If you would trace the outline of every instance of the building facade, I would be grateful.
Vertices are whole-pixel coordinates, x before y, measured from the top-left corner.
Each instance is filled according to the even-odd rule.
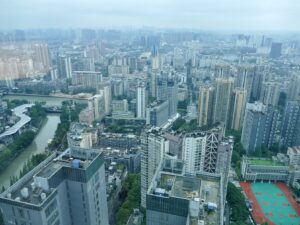
[[[281,138],[282,136],[282,145],[286,147],[299,146],[300,144],[300,102],[298,101],[288,101],[286,104],[283,116],[282,123]]]
[[[160,127],[167,123],[169,118],[168,108],[169,104],[169,102],[167,101],[162,101],[160,102],[155,102],[150,104],[147,109],[146,114],[146,124],[149,124],[156,127]]]
[[[199,88],[198,110],[198,124],[201,128],[201,126],[211,125],[212,123],[213,110],[214,102],[214,88],[209,86],[203,86]]]
[[[108,225],[108,217],[105,179],[104,162],[98,152],[90,149],[70,148],[60,155],[56,156],[55,153],[35,168],[0,195],[0,206],[3,216],[5,224],[21,224],[44,225],[75,224],[73,225]]]
[[[146,119],[146,112],[147,100],[147,96],[146,87],[144,85],[140,85],[137,89],[137,105],[136,107],[137,113],[136,113],[138,118]]]
[[[275,140],[275,133],[277,130],[278,124],[278,120],[279,112],[270,106],[266,106],[260,102],[253,103],[248,103],[246,107],[246,111],[244,120],[243,125],[241,140],[241,142],[247,153],[253,152],[262,147],[270,147],[274,144]]]
[[[230,99],[233,87],[233,79],[230,78],[226,79],[217,78],[216,81],[215,98],[213,114],[213,123],[220,122],[227,124],[228,114],[229,113]]]

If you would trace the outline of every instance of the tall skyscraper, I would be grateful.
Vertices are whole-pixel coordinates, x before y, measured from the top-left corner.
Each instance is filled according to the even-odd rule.
[[[231,140],[229,144],[228,140],[224,138],[224,129],[223,125],[221,125],[205,131],[188,133],[184,136],[183,141],[182,159],[183,159],[185,167],[184,168],[185,173],[190,174],[195,174],[203,172],[213,174],[223,172],[221,168],[226,168],[226,171],[229,172],[228,167],[230,167],[231,155],[231,148],[227,151],[223,151],[226,142],[229,148],[232,144]],[[225,165],[224,162],[229,163],[229,166]],[[218,155],[222,153],[222,158]],[[222,144],[223,148],[219,146]],[[225,157],[227,160],[223,161]]]
[[[156,87],[157,92],[156,94],[157,100],[164,100],[162,101],[168,100],[168,91],[167,82],[168,84],[167,78],[159,77],[157,79],[157,89]]]
[[[137,108],[136,106],[137,112],[137,117],[140,118],[145,119],[146,117],[146,113],[147,99],[147,95],[146,86],[145,88],[144,84],[140,84],[137,88]]]
[[[156,46],[154,46],[151,53],[152,53],[151,56],[151,60],[152,70],[158,71],[160,68],[160,56],[158,50],[157,51]]]
[[[35,68],[38,68],[45,72],[49,71],[50,67],[49,53],[48,46],[47,44],[34,44],[32,45],[32,49],[34,52],[34,56],[33,54],[34,62],[32,63],[36,64],[40,64]]]
[[[280,93],[280,86],[281,86],[279,82],[263,82],[260,96],[260,101],[261,101],[266,105],[268,105],[277,106],[278,104]]]
[[[282,140],[282,145],[286,147],[300,146],[300,102],[298,101],[288,101],[285,107],[282,123],[282,128],[281,132]]]
[[[247,153],[253,152],[262,147],[271,147],[274,143],[275,133],[277,130],[279,112],[271,106],[267,106],[260,102],[256,102],[254,103],[247,103],[241,138],[241,142]]]
[[[104,96],[105,110],[106,115],[110,114],[111,112],[112,93],[111,88],[111,84],[109,83],[105,83],[107,84],[103,84],[103,86],[100,91],[100,94]]]
[[[212,123],[213,110],[214,102],[214,98],[215,90],[213,87],[207,86],[201,86],[199,90],[198,107],[198,124],[201,128],[201,126],[211,125]]]
[[[0,207],[4,220],[4,224],[21,224],[44,225],[73,224],[76,225],[108,225],[108,216],[105,175],[104,162],[101,155],[95,150],[87,149],[83,149],[76,147],[72,147],[56,157],[56,152],[23,177],[16,183],[0,195]]]
[[[167,142],[163,135],[156,130],[154,129],[149,129],[151,130],[146,130],[142,133],[141,138],[141,145],[142,149],[141,156],[141,206],[145,208],[146,206],[146,194],[150,184],[157,169],[161,161],[166,150]]]
[[[220,64],[216,64],[214,68],[214,75],[216,78],[225,79],[229,78],[231,74],[231,69],[229,64],[218,63]]]
[[[282,43],[277,42],[273,42],[271,47],[270,56],[272,58],[279,58],[281,55],[282,47]]]
[[[100,121],[105,115],[106,114],[105,109],[105,99],[103,95],[94,95],[94,96],[88,99],[88,108],[93,111],[94,119]]]
[[[227,124],[228,115],[230,102],[230,99],[233,87],[233,79],[229,78],[227,79],[223,79],[217,78],[216,81],[215,98],[213,114],[213,123],[219,122],[223,122]]]
[[[243,66],[239,66],[237,72],[235,79],[235,87],[239,87],[245,89],[247,94],[247,102],[249,102],[251,96],[253,85],[256,75],[256,68],[252,66],[246,65],[241,65]]]
[[[203,132],[199,133],[201,132],[197,133],[191,133],[186,135],[183,140],[183,156],[182,158],[185,164],[185,173],[190,174],[196,174],[196,173],[204,170],[204,163],[206,148],[206,133]]]
[[[157,95],[157,73],[156,71],[152,71],[151,74],[151,97],[156,97]]]
[[[72,78],[72,69],[71,58],[67,56],[59,56],[57,60],[58,77],[61,78]]]
[[[242,88],[237,88],[235,89],[234,89],[232,94],[230,108],[229,118],[228,122],[228,126],[227,126],[229,129],[240,130],[242,127],[244,116],[245,109],[246,105],[246,99],[247,93],[246,95],[246,90]]]
[[[289,87],[290,87],[288,91],[288,96],[287,96],[290,101],[295,101],[300,100],[300,75],[297,73],[292,75],[292,79],[291,79]]]
[[[252,89],[251,94],[251,98],[253,101],[257,101],[261,98],[260,97],[261,92],[262,84],[265,80],[266,75],[268,72],[267,67],[262,65],[256,65],[255,69],[255,73],[254,75]]]
[[[171,80],[168,80],[167,85],[167,99],[164,99],[164,101],[168,100],[168,112],[169,118],[171,118],[175,116],[177,112],[178,98],[178,87],[175,81]],[[158,95],[157,98],[160,98]]]

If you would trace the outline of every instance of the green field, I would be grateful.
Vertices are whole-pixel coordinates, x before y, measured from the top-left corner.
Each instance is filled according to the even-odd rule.
[[[286,198],[283,192],[276,185],[267,183],[252,183],[251,188],[265,216],[272,222],[277,225],[300,225],[300,219],[297,214],[297,213]]]
[[[270,160],[258,159],[250,159],[249,162],[250,160],[250,164],[255,165],[259,165],[274,166],[284,166],[284,164],[279,162]]]

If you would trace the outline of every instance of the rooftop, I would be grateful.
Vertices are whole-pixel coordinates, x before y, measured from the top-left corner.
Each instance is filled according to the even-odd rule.
[[[292,150],[294,154],[300,154],[300,146],[295,146],[293,147],[289,147],[288,150]]]
[[[284,164],[278,161],[275,161],[271,159],[261,159],[258,158],[254,159],[249,159],[250,164],[252,165],[256,165],[271,166],[284,166]]]
[[[204,206],[204,208],[209,204],[216,204],[217,208],[213,212],[209,212],[204,210],[201,218],[197,216],[196,217],[190,216],[190,225],[198,225],[198,221],[203,220],[205,224],[219,224],[220,218],[220,208],[221,203],[220,198],[220,184],[219,180],[215,180],[203,177],[189,176],[176,175],[171,173],[160,172],[160,178],[157,183],[154,189],[154,195],[159,195],[165,197],[172,197],[186,199],[197,203],[199,209]]]
[[[7,189],[0,197],[0,198],[11,199],[12,201],[16,201],[30,204],[35,205],[39,205],[43,203],[56,189],[49,187],[48,179],[63,167],[68,167],[81,170],[86,168],[90,165],[92,161],[74,157],[73,155],[71,158],[70,154],[71,150],[67,149],[66,151],[61,154],[57,156],[53,154],[39,165],[27,174],[16,183],[12,186]]]

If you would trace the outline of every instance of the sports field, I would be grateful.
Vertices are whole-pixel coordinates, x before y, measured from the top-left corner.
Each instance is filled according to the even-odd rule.
[[[241,185],[248,199],[253,200],[253,210],[252,215],[256,222],[259,224],[265,221],[270,225],[300,225],[300,209],[288,189],[284,184],[280,183],[272,184],[274,183],[251,183],[241,182]]]

